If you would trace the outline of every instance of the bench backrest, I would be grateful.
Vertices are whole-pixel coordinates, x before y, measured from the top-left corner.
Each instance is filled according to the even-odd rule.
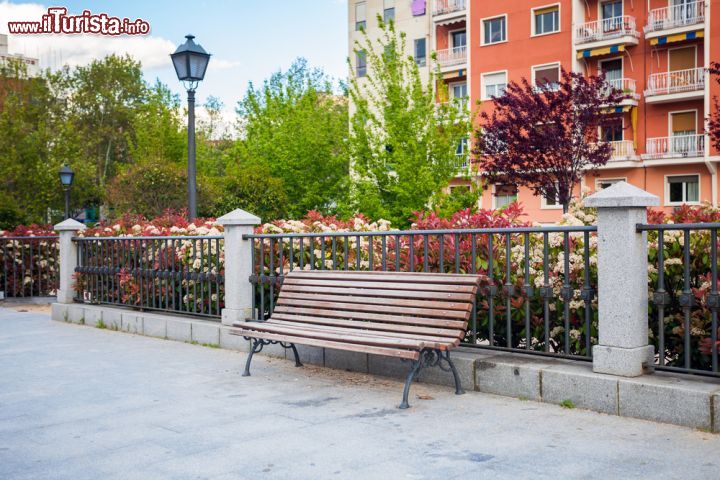
[[[306,271],[294,270],[285,276],[272,319],[302,323],[331,325],[397,332],[417,333],[462,339],[465,333],[478,289],[479,279],[478,275],[382,272],[362,272],[323,270]]]

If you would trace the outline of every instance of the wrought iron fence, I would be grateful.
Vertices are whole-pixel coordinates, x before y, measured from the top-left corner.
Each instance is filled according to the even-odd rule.
[[[258,234],[244,236],[253,242],[252,251],[253,318],[266,319],[271,315],[284,274],[296,268],[307,269],[406,271],[479,274],[482,285],[464,344],[469,346],[590,360],[592,346],[597,340],[597,310],[596,305],[597,265],[590,253],[592,243],[596,241],[596,226],[570,227],[395,231]]]
[[[56,294],[59,279],[58,274],[59,265],[58,260],[58,236],[25,236],[23,237],[0,237],[2,260],[2,267],[0,271],[0,288],[6,298],[18,297],[51,296]]]
[[[74,237],[78,250],[75,285],[77,300],[82,302],[125,306],[146,310],[157,310],[219,318],[224,304],[224,261],[222,236],[186,236],[182,237]]]
[[[690,224],[638,225],[638,231],[648,231],[650,283],[650,326],[651,336],[657,352],[657,369],[720,376],[718,368],[718,309],[720,305],[720,296],[718,290],[718,231],[720,224],[702,223]]]

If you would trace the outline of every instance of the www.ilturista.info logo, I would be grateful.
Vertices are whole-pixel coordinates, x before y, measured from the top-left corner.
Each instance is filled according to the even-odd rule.
[[[40,21],[24,21],[8,22],[8,29],[11,34],[94,34],[115,36],[120,35],[147,35],[150,31],[150,26],[148,22],[142,19],[131,20],[127,18],[112,17],[104,13],[94,14],[85,9],[80,15],[68,15],[66,7],[52,7],[47,9],[47,14],[43,15]]]

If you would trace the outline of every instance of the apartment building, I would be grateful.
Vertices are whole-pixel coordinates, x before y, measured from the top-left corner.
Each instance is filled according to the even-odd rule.
[[[481,101],[480,109],[493,109],[492,97],[502,93],[508,82],[525,78],[536,83],[557,82],[561,68],[589,74],[604,72],[610,83],[631,96],[615,108],[622,113],[622,121],[600,133],[603,139],[613,144],[613,156],[606,166],[584,177],[582,184],[593,192],[620,180],[625,180],[658,196],[667,212],[681,204],[718,203],[720,153],[712,148],[704,132],[704,120],[712,107],[712,98],[720,95],[720,89],[706,71],[710,61],[720,61],[720,0],[428,0],[430,50],[436,51],[451,96],[468,96],[472,106]],[[522,202],[531,217],[538,222],[552,222],[560,219],[561,207],[552,199],[538,198],[528,189],[505,185],[487,185],[481,204],[486,208],[499,207],[513,201]],[[396,1],[395,8],[410,7],[424,2]],[[350,0],[351,18],[356,2]],[[468,181],[458,178],[456,184]]]
[[[28,57],[22,54],[9,52],[9,36],[5,34],[0,34],[0,66],[4,66],[12,62],[21,62],[25,64],[26,68],[26,72],[29,77],[36,77],[40,72],[40,68],[39,59]]]

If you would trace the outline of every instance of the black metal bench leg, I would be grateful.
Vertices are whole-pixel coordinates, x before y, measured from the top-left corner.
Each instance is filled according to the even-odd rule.
[[[422,358],[420,358],[416,361],[415,361],[409,373],[408,373],[404,387],[402,402],[399,407],[401,409],[405,409],[409,408],[408,398],[409,394],[410,386],[420,370],[422,365]]]
[[[244,377],[250,376],[250,365],[254,354],[262,350],[263,344],[260,339],[254,339],[246,361],[245,369],[242,375]]]
[[[456,368],[454,364],[450,358],[450,353],[448,350],[445,356],[445,359],[450,367],[454,378],[456,389],[456,395],[460,395],[465,393],[465,392],[461,385],[461,381],[458,373]]]
[[[299,357],[299,355],[295,345],[294,344],[290,344],[290,346],[294,354],[295,360],[295,366],[298,367],[302,367],[303,365],[300,360]]]

